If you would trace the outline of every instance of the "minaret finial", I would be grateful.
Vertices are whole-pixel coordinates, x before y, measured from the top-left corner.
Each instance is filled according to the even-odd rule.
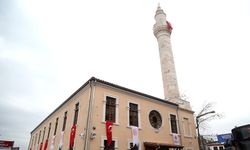
[[[155,16],[156,18],[156,15],[160,14],[164,14],[166,17],[166,15],[163,10],[162,10],[160,6],[160,2],[158,2],[158,5]]]
[[[158,2],[158,5],[157,10],[160,10],[161,9],[160,4],[160,2]]]

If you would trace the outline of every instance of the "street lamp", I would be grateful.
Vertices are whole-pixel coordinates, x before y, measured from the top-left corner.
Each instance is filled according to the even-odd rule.
[[[200,150],[205,150],[205,148],[203,142],[202,143],[202,148],[201,145],[200,133],[199,128],[199,123],[198,119],[203,116],[213,113],[215,113],[215,111],[210,111],[203,114],[199,114],[201,115],[196,116],[196,126],[197,124],[196,128],[198,133],[198,142]]]

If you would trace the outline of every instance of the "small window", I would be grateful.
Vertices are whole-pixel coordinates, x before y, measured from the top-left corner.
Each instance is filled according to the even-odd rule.
[[[38,140],[38,144],[39,144],[41,135],[41,131],[40,129]]]
[[[49,139],[50,132],[51,128],[51,123],[49,123],[49,127],[48,132],[47,139]]]
[[[130,150],[139,150],[139,147],[136,145],[133,146],[133,142],[131,142],[130,145]]]
[[[64,118],[63,123],[62,131],[65,131],[66,124],[67,118],[67,110],[64,114]]]
[[[218,147],[216,146],[212,147],[215,149],[213,150],[218,150]]]
[[[177,128],[177,124],[176,115],[170,114],[170,118],[171,130],[172,133],[176,133],[177,135],[178,131]]]
[[[44,139],[46,128],[45,126],[44,128],[42,140],[43,142]]]
[[[220,145],[219,150],[223,150],[223,147],[221,146]]]
[[[149,119],[150,123],[153,128],[158,129],[160,128],[162,124],[162,120],[161,116],[159,112],[155,110],[152,110],[149,115]]]
[[[78,117],[79,109],[79,103],[76,103],[75,106],[75,111],[74,118],[74,122],[72,123],[77,124]]]
[[[107,140],[104,140],[104,150],[115,150],[115,140],[114,142],[113,140],[111,145],[108,145]]]
[[[107,96],[106,99],[106,110],[105,117],[105,121],[112,121],[114,124],[116,121],[116,98],[111,97]]]
[[[138,105],[137,104],[129,103],[129,125],[132,126],[137,126],[138,128]]]
[[[34,136],[32,136],[32,139],[30,145],[30,149],[32,149],[33,142],[34,140]]]
[[[55,128],[54,131],[54,135],[56,135],[58,123],[59,118],[56,118]]]
[[[37,138],[37,137],[38,136],[36,132],[35,138],[34,147],[36,146]]]

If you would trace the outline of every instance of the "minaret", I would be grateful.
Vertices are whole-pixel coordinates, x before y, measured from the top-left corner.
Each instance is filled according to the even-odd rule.
[[[180,107],[189,110],[191,110],[190,104],[188,101],[181,99],[179,92],[179,88],[178,87],[176,74],[174,61],[172,51],[171,43],[170,38],[172,30],[172,26],[171,25],[166,19],[166,15],[159,5],[156,11],[155,17],[156,23],[155,23],[153,28],[155,37],[157,38],[159,49],[161,67],[162,75],[164,90],[165,99],[172,102],[179,104]]]
[[[159,5],[156,11],[155,18],[156,22],[154,25],[154,34],[157,39],[159,48],[161,67],[163,82],[165,99],[171,101],[176,102],[177,100],[176,99],[180,97],[177,81],[175,67],[172,51],[170,38],[172,30],[172,26],[171,25],[166,19],[166,15]]]

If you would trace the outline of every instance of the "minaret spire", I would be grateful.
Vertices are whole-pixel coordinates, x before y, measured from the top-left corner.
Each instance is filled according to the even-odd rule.
[[[159,4],[156,11],[155,18],[156,23],[154,25],[154,34],[157,39],[159,48],[160,57],[161,67],[163,82],[165,99],[168,100],[175,102],[178,97],[180,96],[177,82],[175,67],[172,51],[170,36],[171,36],[172,28],[171,24],[166,20],[166,15],[162,9],[161,8]]]

